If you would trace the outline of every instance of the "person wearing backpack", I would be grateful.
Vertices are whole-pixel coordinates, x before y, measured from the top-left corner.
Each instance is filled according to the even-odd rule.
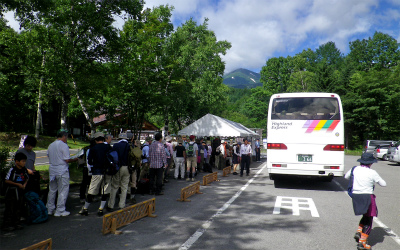
[[[90,205],[93,201],[94,196],[98,195],[100,188],[102,194],[100,206],[97,214],[102,217],[103,213],[103,210],[106,204],[107,196],[110,192],[111,184],[110,186],[111,176],[106,175],[107,158],[107,153],[113,149],[109,144],[104,144],[104,133],[98,132],[94,134],[96,145],[91,148],[88,155],[88,164],[94,166],[91,168],[92,172],[92,177],[84,205],[78,214],[88,216],[88,209]]]
[[[187,177],[186,181],[192,181],[196,180],[194,178],[195,170],[197,165],[198,147],[196,143],[195,142],[195,137],[196,136],[192,135],[189,137],[190,141],[186,146],[185,148],[186,150],[186,157],[187,167],[186,171],[187,173]]]
[[[127,140],[128,138],[126,133],[123,133],[118,136],[119,142],[113,145],[113,150],[117,152],[118,156],[118,159],[120,167],[117,173],[112,177],[111,182],[111,186],[110,197],[108,203],[108,207],[110,211],[114,209],[115,200],[118,189],[121,188],[121,192],[118,205],[120,209],[124,208],[125,206],[129,182],[130,182],[130,173],[128,168],[129,162],[128,163],[129,154],[131,150],[131,146]]]
[[[149,171],[150,162],[149,161],[149,149],[152,142],[152,138],[150,137],[146,137],[145,142],[142,148],[142,163],[140,171],[139,180],[140,181],[146,176],[148,175]]]
[[[358,244],[357,249],[362,250],[371,249],[371,246],[367,244],[367,240],[372,229],[373,217],[378,216],[378,211],[375,199],[377,198],[374,194],[375,183],[378,183],[380,186],[385,187],[386,183],[379,175],[376,171],[371,169],[372,164],[377,162],[372,153],[363,153],[360,159],[356,160],[361,163],[361,164],[348,171],[345,175],[346,180],[350,178],[353,171],[353,183],[352,198],[353,208],[355,215],[363,215],[361,219],[356,233],[354,238]]]

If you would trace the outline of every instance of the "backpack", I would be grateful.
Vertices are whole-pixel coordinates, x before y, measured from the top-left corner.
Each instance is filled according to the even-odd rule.
[[[168,157],[172,156],[171,155],[166,144],[164,145],[165,149],[166,155]]]
[[[39,196],[36,192],[30,191],[25,194],[25,198],[27,202],[29,209],[29,217],[27,218],[29,223],[35,224],[47,221],[48,217],[48,211],[42,200],[40,200]]]
[[[194,155],[194,150],[195,152],[194,147],[195,143],[191,144],[190,142],[188,145],[188,148],[186,154],[188,157],[193,157]]]
[[[351,171],[351,173],[348,186],[347,190],[348,194],[352,199],[353,196],[353,188],[354,176],[353,172],[356,166],[354,166]]]
[[[147,147],[145,146],[149,147],[150,146],[146,144],[141,147],[142,152],[143,152],[144,147]],[[147,159],[147,156],[146,155],[142,153],[142,157],[142,159]]]
[[[135,170],[138,165],[140,165],[140,164],[142,157],[142,150],[138,147],[133,147],[135,148],[130,147],[129,156],[130,170]]]
[[[217,147],[216,150],[216,155],[220,155],[221,151],[221,145]]]
[[[118,157],[118,153],[115,151],[111,151],[113,150],[106,152],[106,175],[114,175],[119,171],[120,167]]]

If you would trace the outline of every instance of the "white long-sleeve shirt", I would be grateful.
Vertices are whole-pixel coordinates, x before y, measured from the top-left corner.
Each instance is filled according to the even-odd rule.
[[[358,194],[373,194],[375,183],[377,183],[381,186],[386,186],[386,182],[382,179],[376,171],[367,167],[357,166],[353,171],[354,178],[353,187],[353,193]],[[351,168],[346,174],[345,177],[346,179],[350,179],[351,172]]]
[[[251,145],[249,144],[245,145],[247,144],[242,144],[240,150],[240,156],[242,157],[244,155],[248,155],[250,154],[251,156],[252,150]]]

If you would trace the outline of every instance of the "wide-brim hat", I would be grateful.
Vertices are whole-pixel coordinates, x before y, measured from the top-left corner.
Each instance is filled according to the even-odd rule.
[[[363,153],[360,159],[356,160],[359,162],[363,164],[369,165],[370,164],[378,162],[376,161],[378,160],[374,158],[373,154],[369,153]]]
[[[96,132],[93,136],[93,138],[96,138],[94,139],[99,138],[106,136],[103,134],[105,133],[100,132]]]
[[[172,137],[171,136],[167,136],[166,138],[165,136],[165,141],[167,141],[168,142],[172,140]]]
[[[127,133],[122,133],[118,135],[118,139],[128,139]]]

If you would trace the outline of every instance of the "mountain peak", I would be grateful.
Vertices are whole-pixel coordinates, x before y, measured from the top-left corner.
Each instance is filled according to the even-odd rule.
[[[239,68],[223,76],[223,83],[230,87],[243,89],[246,88],[254,88],[263,84],[260,81],[260,74],[246,69],[240,68]]]

